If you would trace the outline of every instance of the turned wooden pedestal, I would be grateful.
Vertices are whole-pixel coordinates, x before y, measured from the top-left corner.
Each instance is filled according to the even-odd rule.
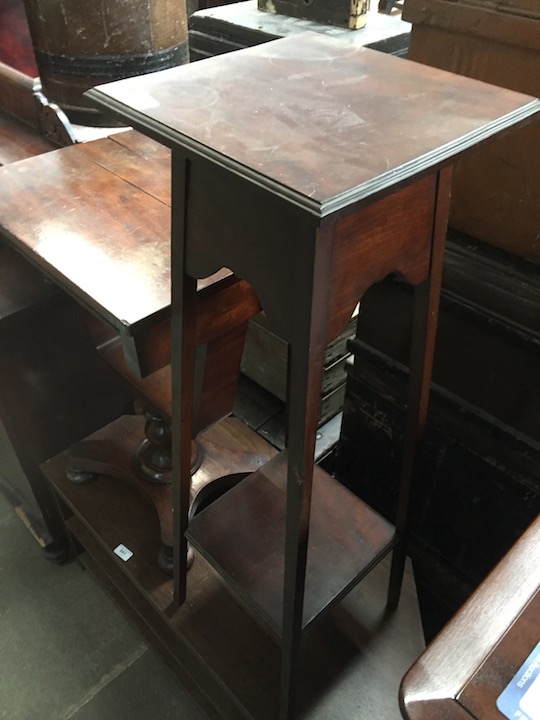
[[[388,601],[391,608],[397,604],[404,566],[409,500],[416,453],[426,416],[447,218],[451,162],[469,148],[538,112],[540,102],[365,49],[353,50],[343,43],[307,33],[190,66],[96,88],[88,93],[99,105],[172,148],[173,344],[173,422],[175,443],[175,589],[178,604],[186,598],[186,544],[188,539],[223,576],[247,607],[275,633],[281,642],[281,718],[293,712],[301,636],[389,552],[394,549]],[[223,266],[251,283],[273,329],[289,343],[288,384],[288,440],[286,450],[188,522],[196,321],[196,282]],[[319,408],[324,349],[343,329],[366,288],[394,271],[417,287],[408,420],[405,436],[400,501],[395,528],[313,466],[313,458]]]

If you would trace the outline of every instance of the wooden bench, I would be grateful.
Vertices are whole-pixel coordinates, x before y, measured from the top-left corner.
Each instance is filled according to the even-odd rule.
[[[140,429],[112,438],[101,435],[72,446],[71,480],[86,481],[103,472],[130,480],[148,495],[159,513],[164,553],[162,560],[167,567],[172,530],[170,504],[170,406],[171,402],[170,351],[170,181],[169,150],[132,130],[97,141],[68,147],[0,169],[0,186],[5,208],[0,219],[0,230],[9,245],[78,302],[82,322],[90,331],[97,351],[115,371],[132,396],[146,412],[145,436]],[[261,308],[250,286],[224,269],[198,283],[196,345],[199,349],[196,393],[197,433],[231,412],[248,319]],[[137,459],[137,470],[133,470],[133,454]]]

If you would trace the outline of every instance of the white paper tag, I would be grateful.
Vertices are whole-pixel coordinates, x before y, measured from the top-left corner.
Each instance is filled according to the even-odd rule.
[[[114,549],[114,553],[123,560],[126,561],[130,559],[133,555],[133,552],[128,549],[127,547],[121,544]]]

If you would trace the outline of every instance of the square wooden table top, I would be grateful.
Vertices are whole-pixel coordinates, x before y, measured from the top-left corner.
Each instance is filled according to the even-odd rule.
[[[207,159],[224,166],[321,217],[379,193],[448,162],[466,150],[539,112],[540,100],[372,50],[360,48],[315,33],[307,32],[168,70],[98,86],[87,93],[93,101],[164,144]]]

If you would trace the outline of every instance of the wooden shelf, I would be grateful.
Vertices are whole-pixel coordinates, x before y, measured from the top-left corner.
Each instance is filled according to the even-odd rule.
[[[224,577],[247,604],[261,615],[276,635],[281,636],[283,597],[283,575],[285,548],[285,527],[287,454],[284,450],[260,470],[250,475],[192,519],[187,532],[188,540]],[[395,528],[320,468],[316,467],[314,472],[309,546],[307,562],[303,617],[303,630],[328,610],[363,577],[395,544]]]

